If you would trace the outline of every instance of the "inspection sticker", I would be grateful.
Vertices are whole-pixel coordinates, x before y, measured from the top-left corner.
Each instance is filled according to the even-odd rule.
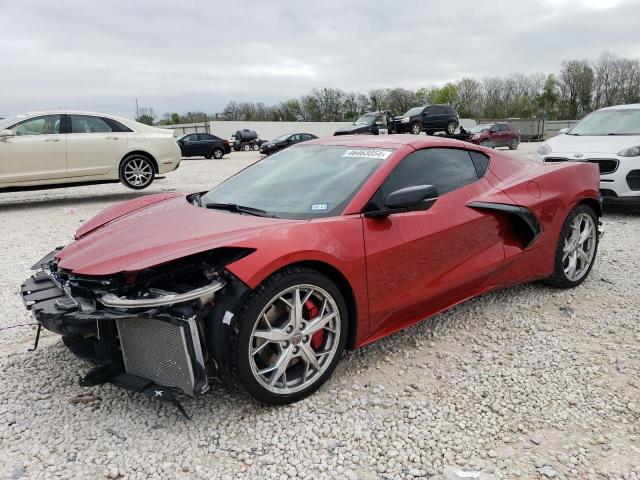
[[[326,210],[328,209],[328,205],[327,203],[323,203],[321,204],[315,204],[311,205],[311,211],[321,211]]]
[[[347,150],[342,156],[348,158],[363,158],[386,159],[391,155],[392,151],[388,150],[370,149],[355,149],[351,150]]]

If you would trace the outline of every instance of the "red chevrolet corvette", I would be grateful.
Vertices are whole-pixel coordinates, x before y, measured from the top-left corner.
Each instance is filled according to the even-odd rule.
[[[215,375],[243,389],[261,402],[276,404],[295,402],[319,388],[331,374],[345,349],[360,347],[489,290],[540,279],[563,289],[581,284],[591,269],[598,248],[600,207],[598,166],[582,162],[540,164],[468,143],[423,136],[396,135],[375,137],[347,136],[309,141],[259,161],[209,191],[189,194],[167,193],[142,197],[107,209],[80,227],[72,244],[55,250],[34,265],[36,273],[22,285],[23,300],[42,326],[63,336],[63,341],[73,352],[98,364],[80,381],[84,386],[108,382],[175,403],[175,391],[197,396],[206,391]]]

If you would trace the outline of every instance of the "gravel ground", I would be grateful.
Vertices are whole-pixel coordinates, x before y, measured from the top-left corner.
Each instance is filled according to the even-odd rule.
[[[107,385],[88,389],[78,387],[77,379],[91,367],[66,351],[56,335],[46,333],[37,353],[25,353],[35,330],[29,326],[0,331],[0,474],[10,478],[338,478],[342,479],[455,478],[457,470],[485,472],[487,478],[640,479],[640,288],[636,269],[640,262],[640,211],[612,209],[604,218],[605,233],[593,271],[587,281],[576,290],[560,291],[533,284],[484,295],[368,347],[345,355],[330,381],[314,396],[289,407],[262,407],[219,384],[198,401],[185,398],[183,404],[194,420],[188,423],[171,407]],[[257,159],[256,153],[235,153],[221,161],[190,160],[142,193],[128,191],[118,184],[19,192],[0,193],[0,232],[5,248],[0,251],[0,328],[30,322],[17,291],[32,262],[56,246],[68,243],[76,227],[109,204],[158,191],[205,189]],[[520,153],[532,153],[538,145],[523,144]]]

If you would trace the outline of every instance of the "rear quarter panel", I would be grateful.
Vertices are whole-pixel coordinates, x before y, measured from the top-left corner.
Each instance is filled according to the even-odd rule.
[[[504,154],[494,153],[488,178],[516,204],[527,208],[536,216],[542,227],[542,233],[536,242],[528,249],[523,251],[514,245],[505,244],[505,258],[513,264],[504,273],[503,283],[508,284],[522,283],[521,281],[547,277],[553,272],[555,255],[559,236],[564,221],[575,206],[586,199],[597,200],[599,195],[600,172],[597,165],[583,162],[569,162],[548,164],[538,163]],[[518,163],[513,163],[514,157]]]

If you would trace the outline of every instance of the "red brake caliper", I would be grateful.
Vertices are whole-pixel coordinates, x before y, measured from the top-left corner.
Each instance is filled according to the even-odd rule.
[[[316,306],[310,298],[305,302],[304,307],[303,316],[306,320],[310,320],[316,317],[320,313],[317,304]],[[311,347],[315,350],[321,347],[322,343],[324,339],[324,330],[320,330],[314,334],[311,339]]]

